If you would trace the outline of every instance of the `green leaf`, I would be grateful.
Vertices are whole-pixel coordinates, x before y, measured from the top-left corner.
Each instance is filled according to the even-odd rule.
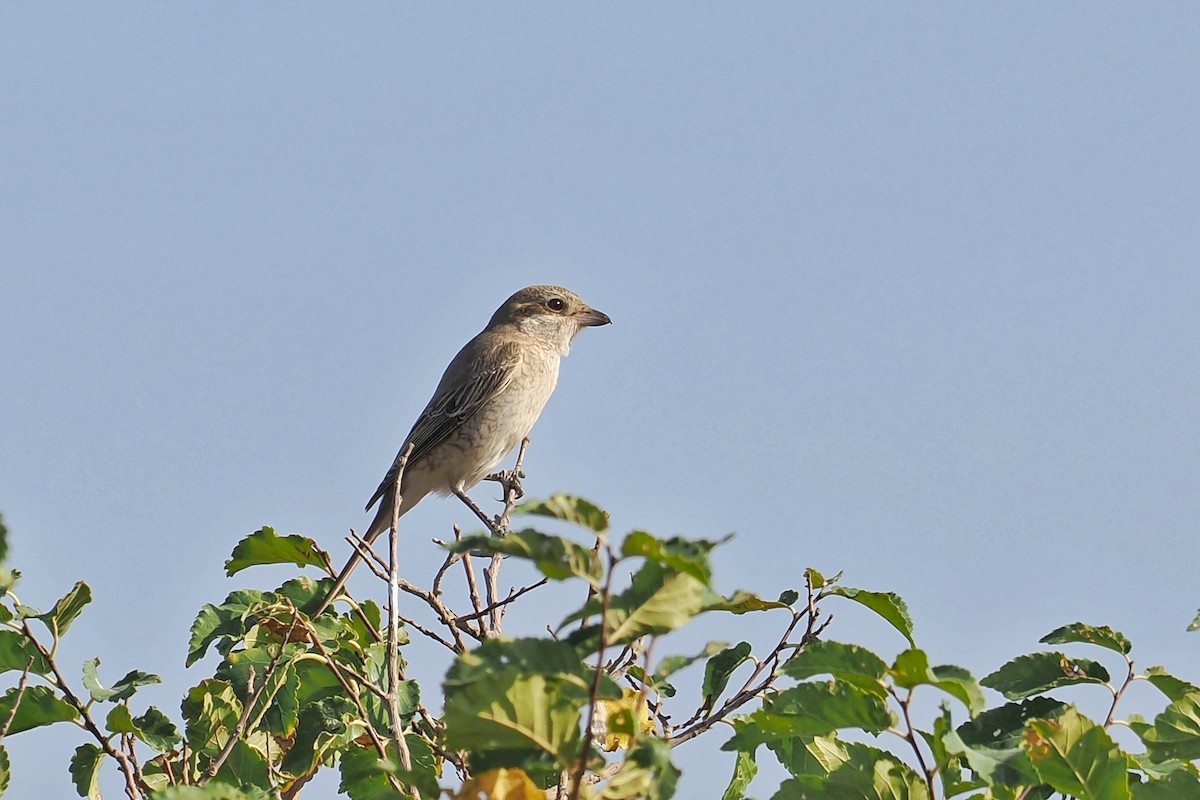
[[[772,800],[929,800],[928,788],[917,773],[887,752],[861,744],[845,743],[847,760],[826,776],[797,776],[783,783]]]
[[[225,565],[227,576],[231,576],[242,570],[252,566],[274,564],[294,564],[300,567],[310,566],[327,567],[329,562],[327,556],[311,538],[293,534],[280,538],[271,527],[264,527],[242,539],[235,547],[230,558]]]
[[[132,734],[159,752],[169,751],[181,743],[182,739],[172,721],[160,710],[152,706],[143,714],[132,718],[127,706],[122,704],[114,707],[106,718],[106,724],[109,730],[115,732]]]
[[[601,795],[604,800],[622,800],[635,797],[650,800],[668,800],[674,796],[680,772],[670,761],[671,746],[660,738],[647,738],[626,754],[626,758],[619,771],[610,780]]]
[[[650,679],[653,684],[658,684],[675,673],[701,660],[706,659],[730,646],[725,642],[709,641],[700,653],[688,656],[679,655],[666,657],[661,660]]]
[[[76,789],[80,797],[85,797],[89,800],[101,800],[101,796],[99,784],[99,771],[105,757],[104,751],[99,747],[90,743],[79,746],[75,751],[70,761],[69,771]]]
[[[44,622],[56,638],[61,637],[68,629],[73,621],[79,616],[83,609],[92,599],[90,586],[81,581],[76,583],[68,593],[58,600],[50,611],[45,613],[30,615]]]
[[[1200,795],[1200,784],[1195,775],[1182,771],[1177,771],[1160,778],[1153,778],[1143,782],[1132,782],[1130,787],[1133,800],[1193,800]]]
[[[743,663],[748,660],[751,652],[751,645],[747,642],[742,642],[737,645],[726,649],[715,655],[706,663],[703,684],[703,708],[712,709],[720,695],[724,690],[733,672]]]
[[[609,528],[608,514],[597,506],[582,498],[564,494],[556,494],[544,500],[528,500],[515,507],[512,512],[513,515],[533,515],[554,518],[578,525],[601,535]]]
[[[1157,761],[1161,762],[1170,759],[1192,760],[1200,757],[1200,691],[1191,691],[1175,700],[1155,718],[1153,728],[1142,735],[1148,754]]]
[[[829,640],[816,640],[808,643],[782,666],[783,674],[801,680],[821,674],[828,674],[838,678],[856,677],[875,682],[881,682],[887,670],[885,662],[869,650],[860,646]]]
[[[0,745],[0,796],[8,789],[11,778],[11,762],[6,748]]]
[[[1094,644],[1125,655],[1131,651],[1132,646],[1129,640],[1122,634],[1107,626],[1092,626],[1081,622],[1077,622],[1059,628],[1048,634],[1039,641],[1044,644],[1054,644],[1083,643]]]
[[[117,701],[129,699],[139,686],[151,685],[161,683],[161,677],[136,670],[129,672],[111,688],[105,688],[99,679],[98,668],[101,660],[97,657],[85,661],[83,665],[83,685],[87,688],[92,699],[98,702]]]
[[[788,590],[782,591],[777,601],[787,606],[791,606],[795,604],[799,598],[799,593],[795,590]]]
[[[1086,659],[1072,659],[1060,652],[1040,652],[1017,657],[982,679],[981,685],[998,691],[1011,700],[1022,699],[1057,687],[1087,683],[1107,683],[1111,677],[1102,664]]]
[[[1200,692],[1200,687],[1178,678],[1166,672],[1163,666],[1152,666],[1146,670],[1144,676],[1146,680],[1158,689],[1171,701],[1177,700],[1190,692]]]
[[[27,686],[22,690],[15,687],[9,689],[0,699],[0,721],[11,719],[11,724],[7,730],[10,735],[57,722],[78,720],[78,711],[71,705],[59,698],[49,686]],[[17,713],[12,713],[15,704]]]
[[[207,604],[201,608],[192,626],[186,666],[190,666],[203,657],[209,646],[216,642],[218,651],[225,655],[239,641],[249,626],[249,620],[255,612],[274,606],[274,597],[269,593],[251,590],[241,590],[230,593],[220,606]]]
[[[926,652],[913,648],[900,653],[890,671],[897,687],[911,689],[919,685],[929,685],[938,688],[962,702],[972,715],[979,713],[984,707],[985,701],[979,685],[965,669],[951,665],[943,665],[930,668]]]
[[[1128,760],[1103,728],[1096,725],[1072,708],[1068,708],[1056,720],[1030,720],[1024,745],[1031,762],[1041,781],[1062,793],[1084,800],[1127,800],[1130,796],[1127,774]]]
[[[274,796],[264,789],[256,789],[249,787],[238,788],[225,782],[214,780],[201,787],[193,786],[173,786],[154,793],[154,800],[269,800]]]
[[[870,609],[890,624],[905,637],[911,646],[915,646],[912,634],[913,624],[905,603],[897,594],[889,592],[877,592],[842,586],[835,586],[828,592],[832,596],[840,596],[856,602]]]
[[[14,670],[23,672],[27,669],[34,674],[47,675],[52,671],[49,663],[40,653],[29,639],[21,632],[14,630],[0,630],[0,673]]]
[[[754,751],[737,751],[733,775],[722,796],[721,800],[743,800],[747,788],[758,772]]]
[[[1026,754],[1021,748],[1027,723],[1033,719],[1056,719],[1069,708],[1066,704],[1048,697],[1037,697],[1018,703],[1009,703],[997,708],[985,711],[944,735],[943,739],[948,752],[965,757],[971,770],[993,783],[1013,785],[1023,780],[1034,780],[1035,776]]]
[[[532,529],[524,529],[499,537],[484,535],[472,535],[447,545],[447,549],[455,553],[478,551],[501,554],[531,560],[542,574],[554,580],[563,580],[574,576],[583,578],[596,587],[604,572],[598,553],[593,548],[584,546],[563,537],[546,535]]]
[[[1200,629],[1200,611],[1198,611],[1196,615],[1186,629],[1189,633]]]
[[[803,683],[767,697],[760,708],[745,717],[745,724],[721,748],[725,750],[747,750],[758,744],[799,736],[820,736],[844,728],[858,728],[870,733],[880,733],[891,725],[893,720],[882,694],[868,691],[856,685],[840,681]]]
[[[767,745],[790,774],[794,776],[804,776],[811,775],[821,777],[827,776],[850,759],[844,743],[839,740],[835,733],[825,736],[800,736],[770,741]],[[735,721],[735,731],[742,724]]]
[[[2,515],[0,515],[0,566],[7,560],[9,548],[8,541],[8,530],[4,524]]]
[[[665,540],[659,539],[644,531],[632,531],[623,541],[621,551],[622,557],[642,557],[659,563],[671,570],[691,575],[707,585],[711,582],[711,566],[708,555],[714,547],[723,542],[713,542],[706,540],[691,540],[680,537],[673,537]]]
[[[657,562],[647,561],[634,576],[631,587],[610,598],[606,618],[608,645],[623,644],[645,635],[665,633],[683,626],[701,610],[704,584],[691,575],[670,571]],[[599,625],[592,625],[571,633],[570,641],[584,648],[597,646],[599,641]],[[601,597],[594,597],[579,611],[564,620],[563,626],[582,618],[599,615],[602,609]]]
[[[723,611],[738,615],[749,613],[790,607],[788,603],[781,601],[772,601],[766,600],[754,594],[739,590],[729,597],[724,597],[708,589],[704,595],[703,611]]]
[[[503,639],[486,641],[475,650],[463,653],[451,667],[444,682],[446,741],[451,748],[471,751],[473,765],[477,756],[483,756],[489,767],[514,766],[545,775],[571,767],[583,746],[580,734],[581,710],[587,703],[593,677],[572,646],[562,642],[534,639]],[[610,680],[606,685],[611,700],[620,697],[620,689]]]

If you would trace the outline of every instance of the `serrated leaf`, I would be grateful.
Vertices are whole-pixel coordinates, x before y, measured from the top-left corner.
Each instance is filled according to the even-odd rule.
[[[849,760],[845,745],[834,733],[826,736],[801,736],[770,741],[767,745],[787,771],[794,776],[827,776]],[[736,731],[742,723],[739,721],[734,723]]]
[[[536,568],[545,576],[554,580],[563,580],[574,576],[583,578],[594,586],[598,585],[603,569],[599,555],[593,548],[584,546],[563,537],[546,535],[532,529],[524,529],[499,537],[484,535],[474,535],[446,545],[451,552],[469,552],[478,551],[501,554],[531,560]]]
[[[52,671],[49,663],[33,645],[31,641],[21,632],[14,630],[0,630],[0,673],[11,671],[19,671],[23,672],[27,669],[34,674],[47,675]]]
[[[845,728],[856,728],[872,733],[882,732],[893,723],[883,696],[843,681],[807,682],[768,696],[761,707],[745,717],[745,725],[739,728],[732,739],[721,746],[725,750],[747,750],[758,744],[799,736],[820,736]]]
[[[829,640],[816,640],[808,643],[782,666],[783,674],[801,680],[818,675],[827,674],[841,678],[856,676],[872,681],[881,681],[887,670],[885,662],[869,650],[860,646]]]
[[[0,699],[0,720],[11,720],[7,733],[11,735],[42,726],[64,721],[72,721],[78,719],[78,711],[71,705],[59,698],[49,686],[27,686],[22,690],[16,687],[10,688]],[[14,704],[17,709],[13,714]]]
[[[867,607],[890,624],[906,638],[910,645],[916,647],[912,636],[913,624],[905,602],[896,593],[869,591],[850,587],[836,586],[829,591],[829,595],[844,597]]]
[[[311,538],[293,534],[281,537],[277,535],[273,528],[264,527],[242,539],[235,547],[230,558],[225,564],[227,576],[231,576],[242,570],[252,566],[274,564],[294,564],[300,567],[310,566],[325,567],[328,563],[327,557]]]
[[[546,774],[568,768],[578,756],[583,742],[580,735],[581,710],[587,703],[593,678],[574,649],[564,642],[536,639],[488,640],[474,650],[462,654],[451,667],[444,682],[446,738],[449,747],[471,751],[474,765],[478,756],[483,755],[488,767],[518,767],[536,774]],[[621,692],[610,679],[605,699],[619,699]]]
[[[564,494],[556,494],[544,500],[528,500],[516,506],[512,511],[512,515],[531,515],[548,517],[572,523],[593,531],[598,534],[603,534],[609,527],[608,513],[583,498]]]
[[[1009,703],[997,708],[984,711],[943,736],[943,741],[948,752],[965,758],[971,770],[994,784],[1013,785],[1023,780],[1032,781],[1035,777],[1027,756],[1021,747],[1026,726],[1031,719],[1055,719],[1069,708],[1066,704],[1048,697],[1037,697],[1018,703]]]
[[[920,650],[914,648],[901,652],[889,672],[898,687],[912,689],[919,685],[927,685],[935,687],[958,699],[966,706],[972,715],[979,713],[986,703],[979,685],[965,669],[951,665],[942,665],[935,667],[930,667],[927,654]]]
[[[748,592],[739,590],[729,597],[724,597],[714,592],[708,591],[704,594],[703,611],[724,611],[736,615],[782,608],[788,608],[790,604],[780,601],[770,601]]]
[[[79,616],[83,609],[92,599],[91,586],[81,581],[76,583],[68,593],[58,600],[49,612],[28,615],[44,622],[56,638],[61,637],[68,629],[73,621]]]
[[[85,797],[89,800],[102,800],[99,785],[99,771],[105,757],[104,751],[96,745],[90,744],[85,744],[77,747],[70,761],[69,771],[76,789],[80,797]]]
[[[980,680],[980,684],[1000,692],[1009,700],[1018,700],[1059,687],[1084,683],[1106,684],[1111,678],[1102,664],[1086,659],[1072,659],[1060,652],[1041,652],[1020,656],[1010,661],[994,672]]]
[[[747,642],[742,642],[737,645],[721,651],[708,660],[706,664],[702,690],[703,694],[703,708],[712,709],[720,695],[724,690],[733,672],[743,663],[748,660],[751,652],[751,645]]]
[[[683,626],[700,612],[705,585],[691,575],[670,571],[657,562],[647,561],[635,575],[629,588],[609,598],[606,620],[608,645],[623,644],[644,635],[665,633]],[[598,645],[600,633],[596,624],[572,632],[569,640],[586,649]],[[564,619],[563,626],[580,619],[600,615],[603,605],[600,597],[594,597],[581,610]]]
[[[707,585],[711,580],[711,566],[708,555],[714,547],[722,542],[703,540],[691,540],[680,537],[672,537],[668,539],[659,539],[644,531],[633,531],[622,541],[621,554],[623,558],[642,557],[659,563],[673,571],[689,574]]]
[[[1042,638],[1039,642],[1046,644],[1084,643],[1097,645],[1124,655],[1131,651],[1132,646],[1128,639],[1121,633],[1107,626],[1093,626],[1080,622],[1076,622],[1056,629]]]
[[[1194,774],[1181,771],[1177,771],[1159,778],[1152,778],[1144,782],[1132,782],[1130,787],[1133,800],[1194,800],[1200,796],[1200,783]]]
[[[1178,678],[1170,674],[1161,666],[1152,666],[1145,671],[1144,675],[1145,679],[1159,690],[1171,701],[1177,700],[1190,692],[1200,692],[1200,687]]]
[[[796,776],[782,785],[772,800],[929,800],[928,788],[922,778],[891,754],[862,744],[846,743],[845,748],[847,760],[826,776]]]
[[[1160,762],[1170,759],[1192,760],[1200,757],[1200,692],[1193,691],[1187,693],[1175,700],[1155,718],[1153,728],[1145,732],[1141,737],[1146,746],[1149,755]]]
[[[1130,793],[1127,776],[1128,760],[1103,728],[1096,725],[1072,708],[1067,708],[1062,715],[1053,720],[1034,719],[1029,722],[1024,745],[1031,762],[1041,781],[1062,793],[1084,800],[1128,800]]]
[[[0,797],[8,789],[11,778],[11,764],[7,749],[0,745]]]

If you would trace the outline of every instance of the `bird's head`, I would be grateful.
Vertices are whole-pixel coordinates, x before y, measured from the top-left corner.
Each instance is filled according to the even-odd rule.
[[[560,353],[566,356],[573,338],[583,327],[606,325],[612,322],[607,315],[590,307],[577,295],[562,287],[547,285],[538,285],[521,289],[509,298],[493,315],[488,327],[505,324],[512,324],[525,333],[540,338],[556,346]]]

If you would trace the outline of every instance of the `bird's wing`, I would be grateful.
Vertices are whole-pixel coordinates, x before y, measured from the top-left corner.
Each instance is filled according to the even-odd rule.
[[[468,359],[468,363],[462,371],[468,378],[447,384],[446,378],[417,420],[388,472],[366,506],[367,511],[394,485],[400,460],[411,443],[413,448],[408,461],[409,465],[417,462],[445,440],[492,399],[504,391],[511,383],[521,359],[521,348],[515,343],[509,342],[487,351],[480,356]],[[457,372],[452,362],[446,374]]]

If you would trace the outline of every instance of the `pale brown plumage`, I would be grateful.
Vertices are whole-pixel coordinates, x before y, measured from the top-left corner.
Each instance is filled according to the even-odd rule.
[[[560,359],[567,354],[573,337],[584,327],[609,324],[608,316],[589,307],[581,298],[563,287],[540,285],[519,290],[497,309],[485,329],[462,348],[448,366],[432,398],[418,418],[391,467],[366,506],[368,510],[378,502],[379,509],[363,538],[369,543],[391,527],[396,472],[403,453],[413,445],[402,479],[399,515],[403,515],[428,494],[464,493],[490,473],[528,434],[556,386]],[[361,557],[356,553],[340,572],[318,615],[334,600]]]

